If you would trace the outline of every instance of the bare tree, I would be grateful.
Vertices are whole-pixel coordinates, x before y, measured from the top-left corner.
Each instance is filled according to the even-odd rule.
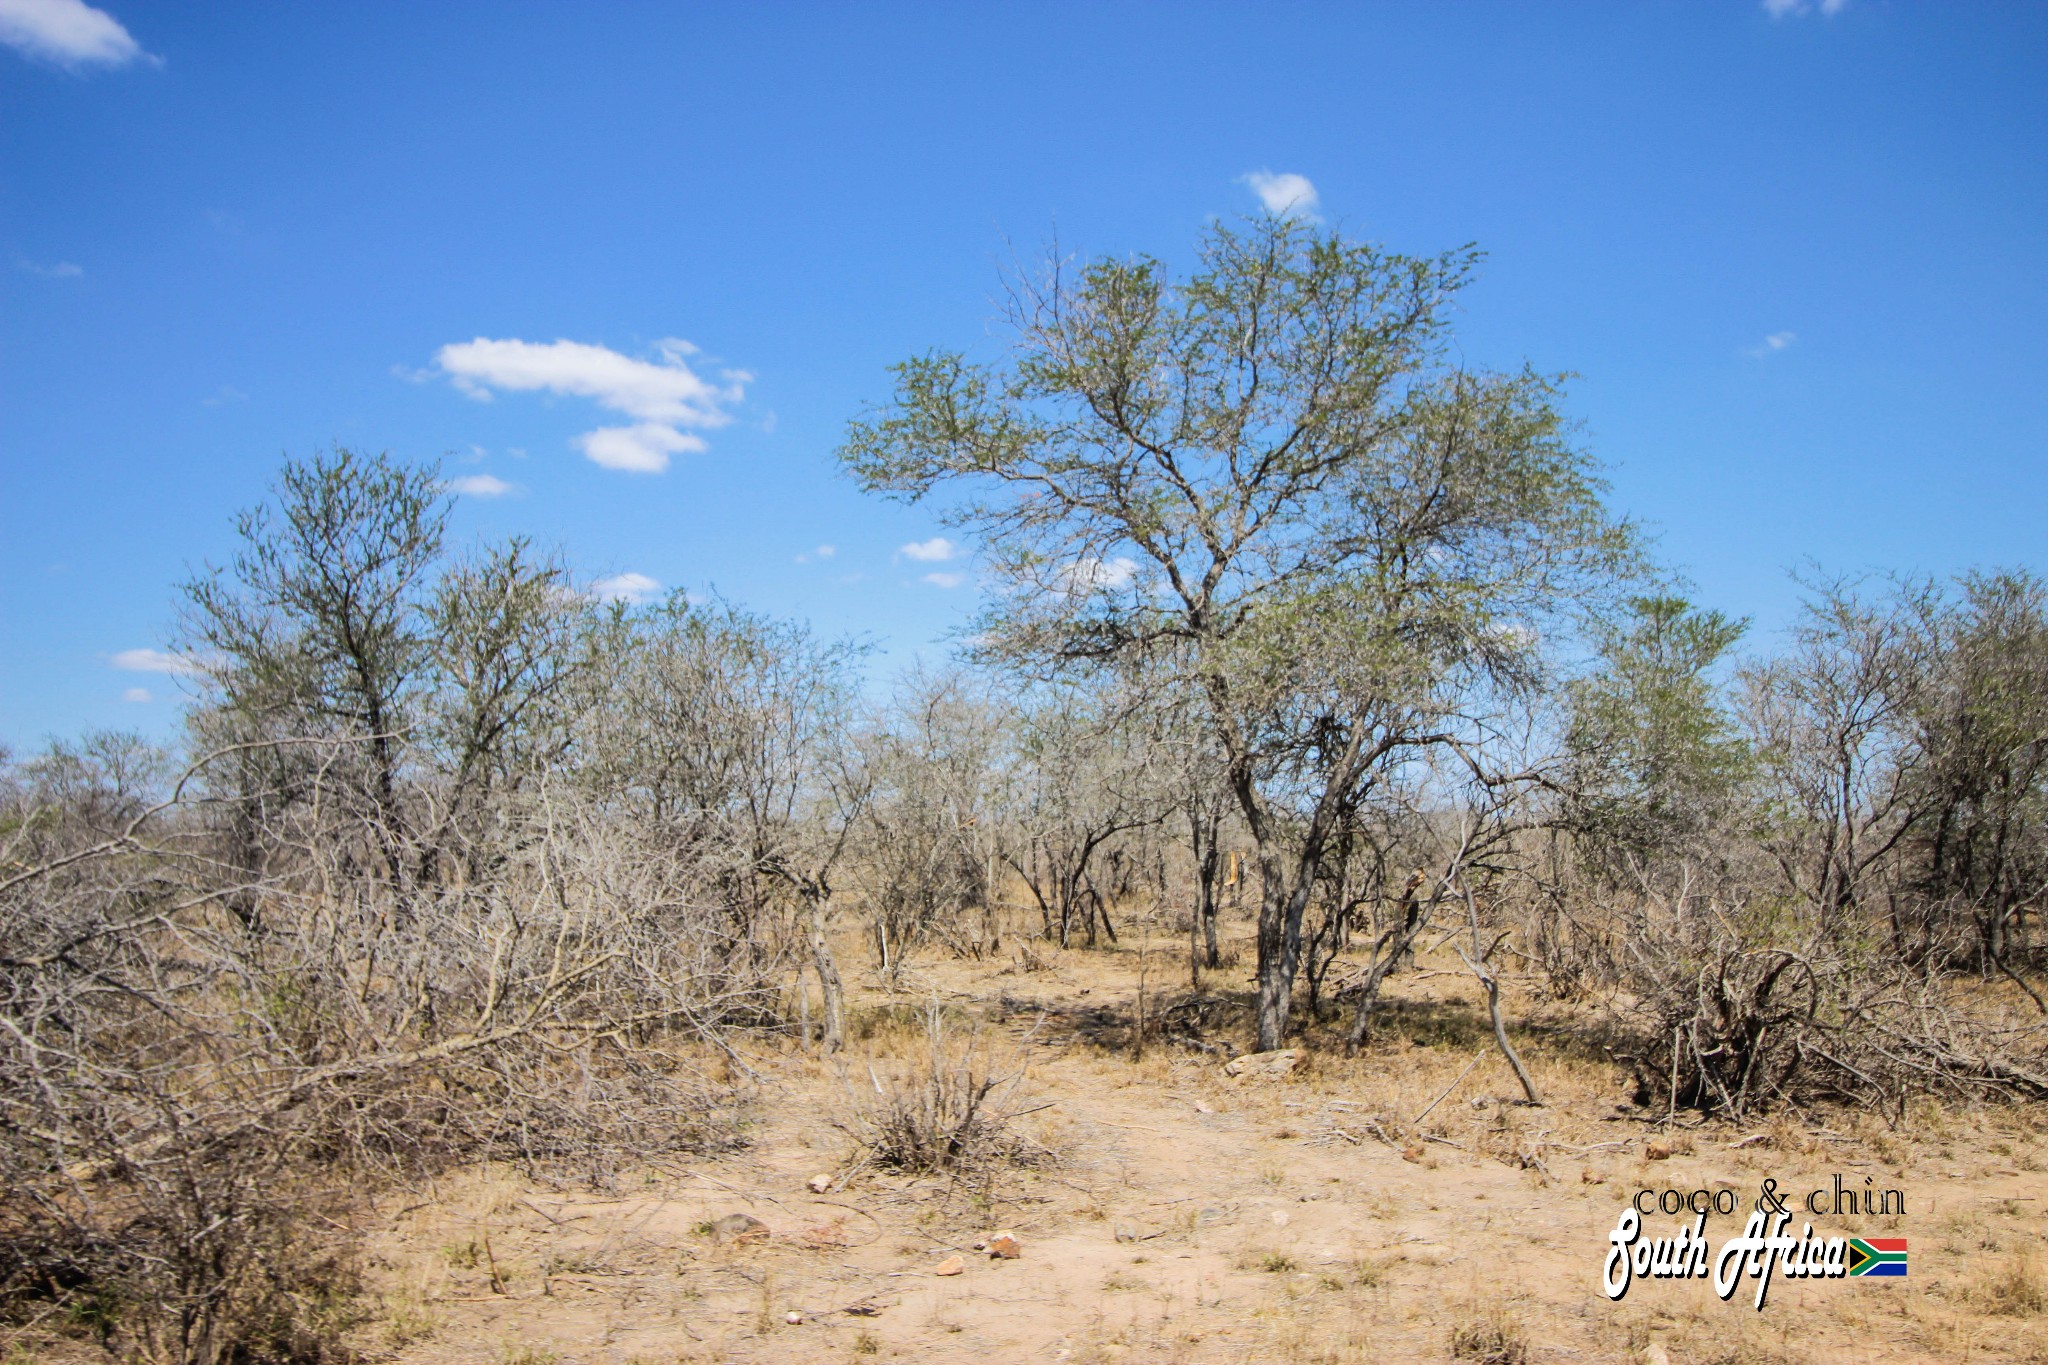
[[[1786,655],[1743,672],[1744,707],[1753,749],[1783,813],[1764,840],[1788,887],[1831,921],[1842,921],[1872,900],[1874,883],[1892,867],[1892,855],[1913,826],[1912,775],[1919,758],[1905,724],[1923,661],[1913,610],[1861,597],[1852,582],[1830,581],[1815,585]]]
[[[1097,873],[1121,835],[1158,822],[1168,810],[1153,763],[1159,751],[1144,730],[1151,719],[1140,710],[1142,700],[1113,678],[1086,686],[1046,689],[1022,702],[1016,724],[1018,759],[1010,771],[1009,809],[1001,858],[1025,882],[1040,912],[1042,933],[1066,948],[1078,928],[1094,946],[1099,931],[1117,939],[1110,903]]]
[[[961,955],[980,956],[1000,947],[994,879],[1001,791],[1013,753],[1013,714],[990,697],[988,681],[961,670],[931,675],[917,668],[900,681],[890,702],[864,727],[859,739],[877,784],[859,849],[860,874],[879,959],[886,964],[929,935],[936,935]]]

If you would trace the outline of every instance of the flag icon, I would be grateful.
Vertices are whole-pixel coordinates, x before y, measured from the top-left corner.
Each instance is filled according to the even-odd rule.
[[[1847,1273],[1852,1276],[1905,1276],[1907,1272],[1907,1239],[1872,1239],[1850,1238],[1848,1242]]]

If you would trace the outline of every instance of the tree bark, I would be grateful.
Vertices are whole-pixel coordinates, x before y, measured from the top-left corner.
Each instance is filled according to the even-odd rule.
[[[1292,878],[1286,873],[1276,852],[1262,851],[1260,860],[1263,885],[1258,930],[1259,961],[1257,975],[1257,1051],[1274,1051],[1284,1046],[1290,1021],[1292,990],[1297,973],[1301,942],[1301,928],[1314,864],[1303,858]]]
[[[844,1046],[843,984],[830,947],[827,933],[830,911],[830,896],[810,896],[810,943],[814,967],[821,983],[823,1023],[820,1048],[827,1055],[834,1054]]]

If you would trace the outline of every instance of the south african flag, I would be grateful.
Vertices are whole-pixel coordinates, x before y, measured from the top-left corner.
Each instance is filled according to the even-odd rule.
[[[1850,1238],[1848,1242],[1847,1261],[1847,1273],[1852,1276],[1905,1276],[1907,1272],[1907,1239],[1872,1239]]]

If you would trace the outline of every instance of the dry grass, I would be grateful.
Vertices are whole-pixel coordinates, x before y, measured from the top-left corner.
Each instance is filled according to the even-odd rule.
[[[1527,1365],[1530,1347],[1529,1335],[1513,1311],[1496,1301],[1491,1304],[1472,1303],[1463,1306],[1449,1333],[1447,1348],[1452,1358],[1480,1365]]]
[[[2019,1254],[2045,1227],[2024,1175],[2048,1148],[2020,1112],[1920,1105],[1898,1129],[1833,1110],[1739,1126],[1618,1108],[1624,1078],[1547,1027],[1524,1028],[1522,1051],[1552,1104],[1521,1107],[1505,1064],[1466,1040],[1460,1013],[1483,1022],[1483,1003],[1462,976],[1401,975],[1380,1040],[1355,1059],[1316,1040],[1315,1064],[1282,1081],[1232,1080],[1215,1053],[1157,1043],[1140,1063],[1088,1033],[1116,1022],[1136,992],[1135,953],[1044,950],[1047,969],[1027,977],[987,965],[917,959],[905,971],[927,1003],[864,984],[849,1003],[850,1054],[837,1064],[764,1045],[743,1055],[764,1072],[750,1149],[660,1170],[653,1186],[628,1170],[610,1193],[544,1188],[508,1166],[439,1184],[440,1202],[416,1215],[411,1254],[389,1251],[413,1297],[384,1290],[393,1330],[364,1351],[403,1365],[474,1365],[475,1323],[566,1359],[733,1362],[1042,1359],[1172,1365],[1363,1365],[1380,1360],[1637,1362],[1655,1341],[1677,1362],[1782,1365],[1871,1357],[1998,1363],[2048,1357],[2039,1267]],[[1635,1187],[1819,1186],[1869,1155],[1896,1159],[1867,1169],[1909,1191],[1915,1278],[1883,1284],[1780,1283],[1762,1315],[1693,1285],[1641,1284],[1618,1306],[1593,1288],[1605,1231]],[[774,1235],[744,1246],[710,1243],[688,1229],[738,1210],[764,1218]],[[995,1262],[971,1249],[997,1226],[1020,1232],[1023,1259]],[[487,1229],[510,1289],[499,1295],[467,1247]],[[804,1181],[829,1168],[845,1179],[821,1200],[807,1201]],[[965,1262],[958,1277],[932,1273],[953,1254]],[[1666,1159],[1645,1159],[1649,1138],[1670,1143]],[[1422,1125],[1414,1116],[1450,1089]]]
[[[2032,1318],[2048,1314],[2048,1278],[2044,1275],[2039,1255],[2028,1249],[2016,1251],[1987,1262],[1967,1287],[1965,1298],[1982,1312],[2002,1317]]]
[[[1038,1110],[1020,1098],[1025,1069],[1020,1059],[996,1043],[986,1028],[961,1029],[935,1001],[923,1010],[921,1043],[903,1058],[874,1057],[841,1075],[846,1098],[839,1126],[852,1137],[859,1151],[858,1163],[909,1172],[978,1172],[998,1164],[1029,1165],[1051,1159],[1051,1150],[1022,1131],[1017,1121]],[[886,1036],[878,1027],[869,1032],[870,1040]]]

